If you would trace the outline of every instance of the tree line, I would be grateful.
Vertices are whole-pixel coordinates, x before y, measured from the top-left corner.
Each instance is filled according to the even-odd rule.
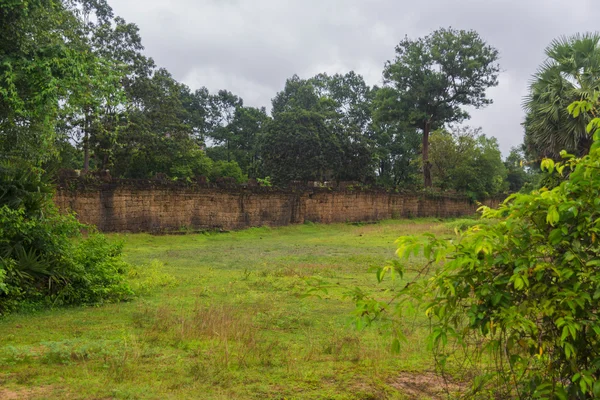
[[[0,74],[0,150],[4,158],[19,158],[52,171],[64,168],[83,171],[108,170],[113,177],[151,178],[159,174],[178,180],[193,180],[201,175],[213,181],[225,176],[240,183],[250,178],[268,178],[282,186],[292,181],[354,181],[394,188],[434,188],[464,192],[478,198],[519,189],[533,178],[527,166],[544,156],[557,156],[561,148],[582,155],[592,142],[585,131],[587,117],[570,118],[565,111],[569,102],[578,96],[578,91],[598,84],[598,36],[589,34],[555,40],[547,50],[548,60],[534,77],[526,102],[525,139],[503,162],[497,141],[478,130],[460,125],[470,118],[465,107],[482,108],[492,103],[485,90],[498,84],[499,53],[474,31],[443,28],[417,39],[406,37],[395,47],[395,57],[384,64],[381,86],[369,86],[357,72],[329,75],[324,73],[304,79],[294,74],[273,97],[270,110],[246,106],[242,98],[226,90],[190,89],[145,55],[138,27],[115,15],[106,0],[40,0],[29,2],[2,0],[1,5]]]
[[[480,196],[495,194],[508,188],[491,182],[505,182],[507,172],[494,138],[463,140],[462,131],[449,129],[451,123],[460,123],[469,118],[464,106],[483,107],[492,102],[486,96],[486,89],[498,84],[498,52],[473,31],[441,29],[421,39],[404,38],[395,49],[395,58],[384,65],[382,86],[369,86],[357,72],[301,78],[295,74],[285,82],[283,89],[274,95],[270,109],[245,106],[242,98],[226,90],[190,89],[145,55],[138,27],[115,15],[106,0],[13,2],[2,1],[2,56],[5,61],[0,67],[2,94],[0,105],[0,149],[5,156],[25,158],[50,170],[65,168],[83,171],[108,170],[113,177],[151,178],[161,173],[178,180],[192,180],[201,175],[213,180],[226,176],[241,182],[249,178],[271,178],[275,184],[284,185],[291,181],[345,180],[401,188],[440,187],[471,192]],[[479,164],[478,182],[461,177],[466,184],[455,185],[446,181],[448,174],[440,152],[430,150],[432,135],[445,136],[443,140],[450,152],[470,142],[470,153],[479,158],[478,145],[483,139],[493,151],[487,153],[487,163],[470,160],[472,165]]]

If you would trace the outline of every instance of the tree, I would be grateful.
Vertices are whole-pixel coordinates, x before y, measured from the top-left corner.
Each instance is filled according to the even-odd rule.
[[[466,351],[470,360],[481,360],[480,356],[485,356],[484,364],[475,365],[479,367],[473,388],[474,394],[492,389],[495,398],[591,399],[600,397],[600,320],[597,312],[600,295],[600,278],[597,216],[600,211],[600,175],[596,172],[600,166],[600,118],[595,117],[598,111],[598,94],[594,94],[589,100],[577,101],[568,108],[570,113],[590,112],[590,123],[587,129],[594,141],[588,154],[581,159],[562,151],[563,162],[557,163],[550,159],[544,159],[541,164],[544,170],[559,175],[571,171],[565,179],[553,189],[543,188],[527,194],[513,194],[496,210],[483,207],[483,222],[450,240],[433,237],[404,237],[399,240],[398,254],[403,257],[423,251],[430,265],[440,266],[420,289],[420,296],[433,294],[426,305],[431,321],[433,347],[444,361],[448,361],[458,354],[452,346]],[[488,374],[480,367],[487,364]],[[474,342],[487,344],[480,347]]]
[[[132,97],[131,93],[138,80],[151,77],[155,67],[154,61],[141,53],[144,49],[137,25],[126,22],[123,18],[112,15],[112,10],[104,0],[86,0],[96,7],[96,15],[101,6],[111,18],[100,24],[90,23],[90,40],[94,52],[99,56],[110,61],[113,68],[121,73],[117,76],[118,81],[107,98],[100,110],[100,117],[98,123],[98,128],[91,139],[90,146],[94,153],[98,168],[105,169],[111,167],[113,154],[118,142],[119,132],[127,125],[128,113],[132,108],[130,101]]]
[[[336,180],[364,181],[369,177],[373,176],[373,157],[371,114],[372,91],[362,76],[351,71],[346,74],[336,74],[332,76],[325,74],[320,74],[308,80],[314,87],[320,99],[322,105],[326,107],[325,115],[329,126],[336,136],[342,152],[339,165],[334,173]]]
[[[86,27],[79,17],[80,7],[85,7],[85,3],[44,0],[28,1],[0,0],[0,315],[18,308],[23,301],[31,307],[67,304],[89,304],[129,297],[132,293],[125,279],[126,264],[119,259],[120,247],[109,243],[91,229],[76,222],[73,216],[60,214],[52,202],[52,188],[42,167],[56,155],[56,125],[61,106],[75,103],[75,99],[88,88],[90,72],[101,86],[112,85],[110,77],[96,73],[105,69],[110,62],[90,52],[82,35]],[[83,228],[91,232],[87,238],[80,237]]]
[[[430,161],[432,165],[432,179],[435,186],[444,189],[452,189],[462,193],[466,193],[476,198],[480,199],[498,194],[507,189],[506,180],[506,171],[496,139],[487,137],[481,133],[480,129],[466,128],[455,128],[450,132],[442,130],[433,131],[430,139],[431,143]]]
[[[575,116],[589,112],[590,122],[586,128],[594,140],[587,155],[579,158],[563,150],[559,164],[548,158],[541,160],[541,168],[551,174],[567,175],[553,188],[544,187],[526,194],[512,194],[496,209],[481,206],[482,218],[475,226],[459,231],[452,240],[431,235],[407,236],[397,239],[399,262],[376,273],[380,282],[387,273],[403,276],[407,264],[418,277],[394,291],[390,302],[383,302],[379,294],[372,296],[356,291],[357,312],[366,323],[384,312],[391,311],[401,322],[407,302],[422,309],[429,319],[430,329],[429,341],[442,374],[456,366],[473,375],[471,392],[464,395],[475,398],[564,399],[594,399],[600,397],[600,320],[598,316],[598,300],[600,296],[600,266],[597,217],[600,212],[600,128],[600,92],[596,92],[587,100],[579,100],[569,105],[568,112]],[[405,262],[410,256],[423,254],[427,264],[415,272],[412,262]],[[400,351],[400,340],[399,336],[394,341],[394,349]]]
[[[507,172],[507,179],[509,186],[509,191],[514,193],[520,191],[524,186],[526,184],[531,181],[531,177],[524,165],[525,159],[522,149],[513,147],[505,161],[505,165]]]
[[[285,184],[292,180],[312,181],[317,180],[321,181],[337,167],[341,151],[335,137],[328,127],[322,115],[316,112],[299,109],[280,113],[267,125],[264,137],[264,143],[262,149],[264,168],[266,175],[271,176],[275,184]]]
[[[84,26],[74,11],[76,4],[68,3],[56,0],[42,0],[29,2],[2,0],[0,4],[0,150],[4,157],[17,157],[37,165],[50,158],[56,153],[54,148],[56,119],[61,103],[69,102],[71,96],[83,87],[87,79],[83,71],[93,71],[104,68],[104,60],[85,52],[81,37]]]
[[[239,165],[243,172],[254,178],[259,177],[261,169],[260,142],[261,144],[264,130],[270,119],[266,113],[265,107],[260,109],[251,107],[238,107],[235,112],[234,118],[230,126],[231,136],[230,145],[233,158]]]
[[[296,74],[293,77],[287,80],[283,91],[277,93],[272,100],[272,113],[273,118],[282,113],[297,110],[303,110],[319,112],[323,113],[327,111],[332,111],[333,107],[331,103],[327,104],[327,102],[322,103],[319,95],[315,87],[312,82],[299,78]]]
[[[154,62],[142,54],[143,47],[138,27],[113,14],[113,10],[105,0],[81,0],[81,5],[76,9],[82,20],[82,27],[80,38],[81,53],[100,58],[105,61],[102,69],[84,71],[83,76],[85,81],[70,97],[68,102],[64,102],[59,119],[59,132],[63,141],[68,140],[78,145],[83,151],[83,171],[93,168],[107,169],[111,167],[115,148],[118,142],[119,131],[127,125],[129,111],[137,106],[131,103],[132,96],[141,80],[151,77],[154,67]]]
[[[122,128],[114,166],[114,175],[132,178],[148,178],[158,173],[164,173],[179,178],[191,178],[197,175],[207,175],[211,167],[211,163],[206,157],[199,141],[194,135],[193,129],[189,123],[189,114],[183,103],[188,99],[189,88],[173,79],[169,72],[159,68],[150,79],[144,78],[139,79],[132,94],[132,102],[137,106],[128,110],[128,124]]]
[[[579,155],[586,154],[592,142],[592,138],[585,129],[591,118],[587,113],[580,114],[574,118],[568,114],[567,106],[576,100],[589,99],[591,94],[600,88],[600,33],[585,33],[556,39],[545,50],[547,58],[533,77],[529,89],[529,93],[525,99],[524,106],[527,115],[524,123],[525,131],[525,141],[529,156],[536,159],[547,156],[558,160],[561,149]]]
[[[214,129],[215,119],[214,115],[215,111],[212,104],[212,97],[206,87],[202,87],[192,93],[188,87],[185,91],[182,102],[187,112],[188,118],[186,122],[192,129],[194,138],[203,145],[206,145],[206,140],[210,135]]]
[[[71,140],[81,140],[84,154],[83,159],[83,172],[90,170],[90,160],[94,147],[97,163],[106,168],[110,161],[111,150],[115,143],[117,130],[117,111],[126,100],[122,82],[127,72],[126,65],[118,57],[118,51],[109,46],[122,46],[125,41],[123,37],[117,37],[117,43],[111,43],[112,26],[115,22],[118,30],[125,22],[119,19],[114,20],[113,10],[105,0],[81,0],[79,6],[74,11],[81,20],[81,27],[77,40],[73,41],[73,45],[78,47],[78,51],[85,57],[96,58],[103,62],[92,64],[81,72],[81,82],[71,93],[61,108],[60,120],[64,131],[70,133]]]
[[[243,99],[226,90],[221,90],[215,95],[211,96],[211,102],[212,132],[210,135],[217,145],[223,145],[226,151],[227,161],[231,161],[231,144],[234,135],[231,124],[233,123],[237,109],[243,106]]]
[[[265,171],[273,177],[276,183],[281,183],[285,180],[320,180],[327,179],[363,181],[373,174],[371,151],[368,134],[370,118],[369,97],[370,90],[360,75],[351,72],[345,75],[329,76],[323,73],[307,80],[300,79],[297,75],[287,80],[284,90],[278,93],[273,100],[272,116],[274,120],[267,129],[262,153],[265,161]],[[286,149],[285,153],[269,154],[276,149]],[[306,145],[300,142],[296,134],[307,140]],[[299,127],[286,127],[285,124],[299,124]],[[299,168],[307,168],[303,173]]]
[[[373,153],[374,160],[377,165],[377,175],[378,183],[387,186],[415,188],[419,186],[418,177],[418,165],[419,147],[422,140],[422,134],[416,129],[403,120],[401,106],[395,90],[389,87],[375,88],[371,105],[372,109],[371,137],[374,144]]]
[[[461,106],[471,106],[477,108],[483,107],[493,102],[486,97],[486,89],[497,85],[499,66],[496,62],[498,58],[498,51],[485,43],[475,31],[454,30],[450,28],[437,30],[430,35],[413,41],[407,37],[396,46],[396,59],[386,63],[383,74],[387,86],[395,89],[399,102],[402,118],[412,126],[422,131],[423,182],[426,188],[432,185],[429,155],[429,135],[431,131],[442,128],[444,124],[462,121],[470,116]]]
[[[319,74],[307,81],[312,84],[320,98],[326,98],[333,101],[330,105],[334,111],[338,114],[339,121],[346,129],[354,131],[366,136],[369,134],[369,125],[371,121],[371,113],[372,89],[367,85],[362,76],[352,71],[344,75],[340,74],[336,74],[332,76],[325,74]]]

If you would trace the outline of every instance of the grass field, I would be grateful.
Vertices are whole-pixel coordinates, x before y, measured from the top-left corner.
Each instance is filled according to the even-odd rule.
[[[366,225],[304,225],[279,228],[256,228],[233,233],[166,236],[136,235],[110,235],[113,240],[123,240],[126,260],[137,266],[138,276],[132,276],[132,283],[144,295],[131,302],[94,307],[52,310],[28,315],[13,315],[0,320],[0,399],[38,398],[57,399],[266,399],[393,399],[434,397],[435,385],[430,382],[433,360],[426,347],[422,316],[415,316],[415,324],[399,354],[390,353],[391,335],[383,322],[359,332],[353,325],[353,302],[344,294],[356,286],[373,290],[386,290],[391,282],[378,285],[371,267],[379,267],[394,259],[394,240],[400,235],[427,232],[446,235],[452,231],[447,225],[433,220],[389,221]],[[305,297],[311,278],[326,280],[331,286],[327,294]]]

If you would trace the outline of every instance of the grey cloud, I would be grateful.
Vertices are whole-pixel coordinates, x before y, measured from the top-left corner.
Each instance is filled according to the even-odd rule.
[[[185,0],[159,1],[111,0],[111,4],[117,14],[139,25],[148,55],[194,89],[204,85],[211,90],[228,89],[244,98],[246,104],[270,108],[270,99],[283,87],[285,79],[296,73],[305,78],[320,72],[336,73],[354,70],[363,75],[370,84],[380,84],[384,62],[394,57],[394,46],[406,35],[413,37],[425,35],[441,26],[477,30],[487,42],[498,48],[501,54],[502,73],[499,87],[489,90],[495,104],[483,110],[474,110],[469,124],[482,127],[487,134],[497,137],[504,153],[522,141],[522,96],[526,93],[528,80],[544,58],[543,50],[553,38],[566,34],[596,29],[595,17],[600,13],[600,1],[590,0],[575,3],[556,0],[425,0],[419,2],[390,0]]]

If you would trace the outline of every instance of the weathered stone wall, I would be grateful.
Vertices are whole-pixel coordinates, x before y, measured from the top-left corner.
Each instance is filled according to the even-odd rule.
[[[393,218],[422,217],[455,217],[475,214],[477,206],[466,198],[455,196],[439,196],[389,193],[384,191],[334,191],[326,189],[319,189],[296,191],[286,191],[267,188],[236,188],[224,189],[203,187],[169,186],[144,187],[110,183],[93,187],[59,188],[55,197],[56,203],[62,211],[74,211],[81,222],[95,225],[103,232],[142,232],[175,231],[183,228],[197,230],[213,229],[232,230],[264,225],[279,226],[309,221],[321,223],[370,221]],[[492,201],[490,205],[495,205],[498,201]]]

